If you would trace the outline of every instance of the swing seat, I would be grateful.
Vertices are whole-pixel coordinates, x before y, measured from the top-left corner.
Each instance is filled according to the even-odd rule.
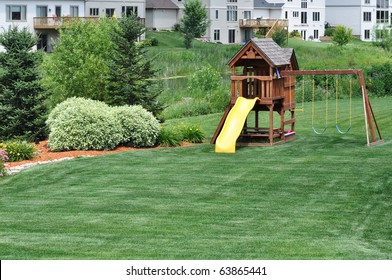
[[[345,134],[349,132],[351,128],[351,124],[345,132],[340,129],[338,124],[336,124],[336,128],[339,133],[344,135]]]
[[[318,135],[321,135],[325,133],[328,127],[327,126],[325,127],[324,128],[322,132],[318,132],[312,124],[312,129],[314,132],[315,133]]]

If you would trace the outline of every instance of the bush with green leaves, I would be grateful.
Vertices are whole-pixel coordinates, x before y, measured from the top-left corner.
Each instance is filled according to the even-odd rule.
[[[0,150],[4,150],[8,159],[6,159],[10,162],[15,162],[24,160],[28,160],[32,159],[35,155],[35,153],[36,147],[32,144],[25,141],[21,141],[15,140],[17,141],[8,141],[4,143],[0,143]]]
[[[367,78],[366,81],[366,85],[369,90],[370,94],[378,97],[387,96],[392,96],[392,87],[390,86],[392,83],[392,63],[388,62],[380,65],[374,65],[364,71]]]
[[[327,36],[332,37],[334,36],[335,28],[329,27],[325,29],[325,31],[324,35]]]
[[[182,142],[182,136],[177,129],[170,128],[162,126],[160,130],[160,133],[158,139],[158,143],[163,147],[173,147],[180,146]]]
[[[207,93],[209,93],[215,91],[219,86],[222,79],[218,72],[215,69],[212,65],[208,64],[208,65],[196,71],[191,78],[189,82],[189,89],[192,91],[201,91]]]
[[[205,138],[205,134],[201,131],[199,127],[194,125],[186,125],[182,124],[177,126],[171,127],[166,127],[162,126],[158,140],[158,141],[161,146],[170,147],[180,146],[183,141],[193,143],[201,143]]]
[[[283,47],[287,46],[288,42],[288,38],[286,37],[288,36],[287,31],[281,28],[279,28],[275,30],[272,35],[272,38],[279,46]]]
[[[111,107],[102,102],[81,98],[70,98],[56,106],[52,111],[47,121],[50,132],[49,137],[49,145],[52,151],[77,150],[110,150],[121,144],[127,144],[134,147],[149,147],[154,145],[159,134],[159,124],[157,119],[149,112],[138,105],[132,106]]]
[[[159,133],[160,129],[160,125],[157,119],[149,112],[140,105],[133,106],[129,106],[113,107],[114,116],[120,125],[121,133],[122,136],[121,143],[135,147],[149,147],[154,146],[157,140]]]
[[[298,30],[292,30],[294,31],[290,32],[290,37],[293,38],[300,38],[301,36],[301,35]]]
[[[191,126],[186,126],[182,127],[181,132],[183,141],[189,142],[192,143],[202,143],[202,142],[205,138],[205,136],[198,126],[193,125]]]

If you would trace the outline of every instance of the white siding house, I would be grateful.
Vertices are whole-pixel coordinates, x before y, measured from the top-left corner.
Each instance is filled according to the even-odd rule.
[[[326,21],[332,26],[343,25],[352,29],[353,31],[353,35],[364,41],[369,41],[376,40],[377,34],[376,30],[378,29],[389,28],[392,19],[390,19],[392,10],[388,0],[326,0]]]
[[[60,1],[13,1],[9,0],[7,1],[0,1],[0,27],[7,30],[9,26],[16,25],[22,28],[26,27],[33,33],[38,35],[40,39],[37,48],[42,48],[49,52],[52,48],[52,41],[57,39],[58,19],[62,17],[84,17],[84,1],[77,1],[73,0],[69,1],[64,0]]]
[[[178,23],[182,16],[182,12],[183,6],[182,1],[174,0],[146,0],[146,27],[151,29],[164,30],[169,30],[173,29],[174,25]]]
[[[324,35],[325,27],[326,12],[325,5],[325,0],[287,0],[283,8],[283,17],[289,20],[289,32],[296,30],[301,34],[301,36],[304,40],[313,39],[319,39],[319,37]]]
[[[85,10],[86,16],[92,17],[96,17],[98,16],[103,17],[105,16],[110,17],[115,16],[120,18],[124,14],[128,15],[132,13],[137,15],[138,17],[143,19],[147,16],[145,15],[146,7],[146,0],[113,0],[109,1],[101,0],[89,0],[85,2]]]
[[[253,0],[201,0],[206,6],[211,24],[206,33],[206,39],[214,42],[231,43],[240,43],[252,37],[249,29],[240,29],[239,21],[242,19],[249,19],[253,18],[254,6]]]

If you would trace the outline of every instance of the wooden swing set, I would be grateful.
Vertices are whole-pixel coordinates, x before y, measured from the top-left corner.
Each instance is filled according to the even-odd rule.
[[[294,50],[280,47],[271,39],[250,39],[227,64],[232,68],[231,81],[231,100],[212,138],[211,143],[215,144],[218,137],[225,125],[229,114],[239,97],[255,100],[255,105],[251,109],[254,113],[254,125],[246,118],[235,144],[239,146],[263,146],[280,144],[295,138],[295,124],[296,120],[295,113],[304,109],[304,86],[302,90],[302,108],[296,108],[295,93],[296,76],[312,76],[312,129],[317,134],[322,134],[328,129],[328,76],[335,75],[335,76],[350,75],[350,92],[349,127],[345,130],[340,129],[338,115],[339,110],[338,99],[338,79],[335,79],[336,99],[335,107],[336,115],[335,127],[339,133],[344,134],[350,131],[352,123],[352,76],[357,75],[362,94],[367,142],[368,146],[379,144],[383,141],[366,89],[363,73],[361,70],[299,70]],[[314,106],[315,92],[315,81],[314,76],[326,75],[326,106],[325,127],[319,131],[315,128],[314,122],[315,110]],[[268,112],[269,127],[261,127],[259,113],[264,111]],[[274,127],[274,112],[279,113],[280,121],[280,126]],[[286,112],[290,112],[287,120]]]
[[[339,126],[339,108],[338,101],[339,97],[338,82],[339,81],[336,77],[335,82],[335,129],[341,134],[345,134],[350,131],[352,124],[352,75],[358,76],[361,89],[364,111],[365,126],[367,142],[367,146],[375,145],[383,142],[380,130],[376,120],[376,118],[367,93],[365,82],[362,70],[354,69],[350,69],[348,70],[302,70],[282,71],[282,77],[303,75],[301,76],[309,75],[313,76],[312,83],[312,129],[316,134],[320,135],[325,133],[328,127],[328,96],[329,98],[328,78],[326,78],[326,95],[325,100],[326,104],[325,113],[325,125],[322,131],[317,131],[314,124],[315,110],[314,106],[315,96],[315,86],[314,75],[323,75],[327,77],[331,75],[350,75],[349,84],[349,126],[344,132]]]

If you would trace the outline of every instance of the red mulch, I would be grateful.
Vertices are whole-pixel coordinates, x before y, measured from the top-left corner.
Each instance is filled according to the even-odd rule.
[[[58,152],[52,152],[47,146],[48,141],[46,140],[40,142],[39,145],[36,145],[36,151],[39,153],[31,160],[27,160],[16,162],[7,162],[7,168],[9,168],[25,164],[37,162],[42,162],[55,160],[68,157],[89,156],[96,156],[126,151],[135,150],[145,149],[147,148],[136,148],[130,147],[120,146],[112,150],[107,151],[87,150],[81,150]],[[188,143],[183,143],[182,147],[183,146],[188,146],[192,144]],[[147,149],[159,148],[161,146],[156,146],[158,147],[149,148]]]

